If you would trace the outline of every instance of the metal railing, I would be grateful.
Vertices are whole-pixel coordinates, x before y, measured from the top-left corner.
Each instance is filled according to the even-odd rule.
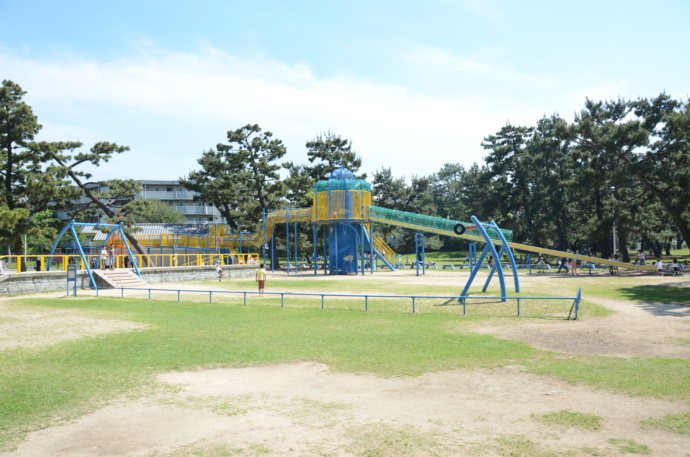
[[[234,254],[220,253],[186,254],[164,254],[134,255],[139,268],[154,267],[170,267],[214,265],[217,260],[223,265],[259,264],[259,255],[255,253]],[[19,273],[48,271],[46,261],[51,258],[50,271],[67,271],[69,264],[76,264],[78,270],[85,270],[82,258],[78,255],[71,254],[69,255],[54,255],[0,256],[0,273]],[[95,269],[105,268],[105,263],[101,255],[86,255],[90,268]],[[128,255],[118,254],[115,258],[115,268],[134,268]],[[145,265],[144,257],[151,259],[151,265]],[[23,259],[25,270],[20,269]]]
[[[308,297],[320,297],[321,301],[320,309],[324,310],[326,297],[350,298],[363,300],[364,311],[369,311],[369,299],[409,299],[412,313],[417,313],[417,300],[424,299],[438,299],[447,302],[442,306],[453,306],[449,302],[462,306],[462,315],[467,315],[467,300],[499,300],[503,302],[510,300],[516,300],[516,316],[521,317],[521,301],[530,300],[559,300],[572,301],[568,315],[567,320],[577,320],[579,316],[579,309],[582,296],[580,287],[575,297],[549,297],[527,296],[460,296],[454,295],[450,296],[428,295],[385,295],[321,293],[291,292],[264,292],[240,291],[207,291],[176,289],[142,288],[120,288],[121,298],[125,298],[125,291],[148,292],[148,300],[152,299],[152,292],[172,292],[177,294],[177,301],[180,302],[182,293],[201,295],[208,295],[208,302],[212,304],[214,295],[241,295],[243,299],[243,306],[247,306],[247,296],[257,295],[280,296],[280,308],[285,307],[285,297],[295,297],[299,296]],[[98,288],[95,295],[99,297],[99,291],[119,289]]]

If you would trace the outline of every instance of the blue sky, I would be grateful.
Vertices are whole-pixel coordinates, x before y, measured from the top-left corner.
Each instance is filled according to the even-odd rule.
[[[307,162],[305,143],[326,130],[351,140],[368,173],[388,166],[396,177],[426,176],[436,172],[446,163],[470,164],[483,161],[482,139],[507,124],[534,125],[539,118],[557,113],[570,121],[586,100],[652,97],[664,91],[675,98],[686,99],[689,94],[690,3],[686,0],[630,1],[610,0],[568,2],[500,0],[359,1],[224,1],[192,0],[94,2],[73,1],[0,0],[0,78],[17,82],[27,92],[26,99],[44,127],[38,139],[81,141],[88,147],[104,139],[132,148],[94,171],[94,178],[177,179],[195,168],[202,152],[226,140],[226,132],[254,122],[286,143],[288,161]]]

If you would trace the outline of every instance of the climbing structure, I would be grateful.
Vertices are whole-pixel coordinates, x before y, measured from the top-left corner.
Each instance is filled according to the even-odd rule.
[[[350,171],[341,168],[332,172],[328,180],[319,182],[314,186],[312,213],[312,222],[315,226],[315,234],[319,227],[326,231],[328,250],[328,265],[330,274],[356,274],[364,269],[363,263],[365,252],[372,253],[371,245],[367,231],[369,225],[366,212],[371,203],[371,192],[370,185],[364,180],[356,179]]]

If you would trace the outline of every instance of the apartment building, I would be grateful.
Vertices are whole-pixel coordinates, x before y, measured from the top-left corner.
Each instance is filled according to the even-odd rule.
[[[184,215],[187,223],[219,222],[223,222],[221,214],[211,202],[194,201],[194,197],[198,193],[189,191],[177,181],[167,181],[145,180],[141,182],[142,186],[142,190],[140,194],[137,198],[163,201],[175,207],[180,213]]]
[[[141,192],[134,198],[139,199],[160,200],[173,206],[185,217],[187,223],[224,223],[223,219],[217,208],[211,202],[194,201],[194,197],[199,194],[189,191],[176,180],[140,180],[142,187]],[[98,192],[108,189],[102,188],[100,183],[93,183],[88,186]],[[86,204],[89,200],[82,196],[75,204]],[[66,213],[62,212],[57,216],[64,220],[68,218]],[[123,206],[128,201],[118,201],[115,206]],[[101,221],[85,221],[88,222],[106,222],[105,217],[101,216]]]

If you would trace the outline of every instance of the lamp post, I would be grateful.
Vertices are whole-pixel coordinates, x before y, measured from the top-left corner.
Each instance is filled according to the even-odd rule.
[[[240,238],[239,250],[240,256],[243,252],[242,248],[243,234],[248,234],[251,232],[245,231],[241,231],[239,232]]]
[[[613,218],[613,229],[612,233],[613,245],[613,254],[614,256],[617,252],[616,237],[616,206],[614,203],[613,213],[614,217]],[[609,190],[611,191],[613,196],[614,200],[616,200],[616,198],[615,194],[616,188],[615,186],[611,186]]]

